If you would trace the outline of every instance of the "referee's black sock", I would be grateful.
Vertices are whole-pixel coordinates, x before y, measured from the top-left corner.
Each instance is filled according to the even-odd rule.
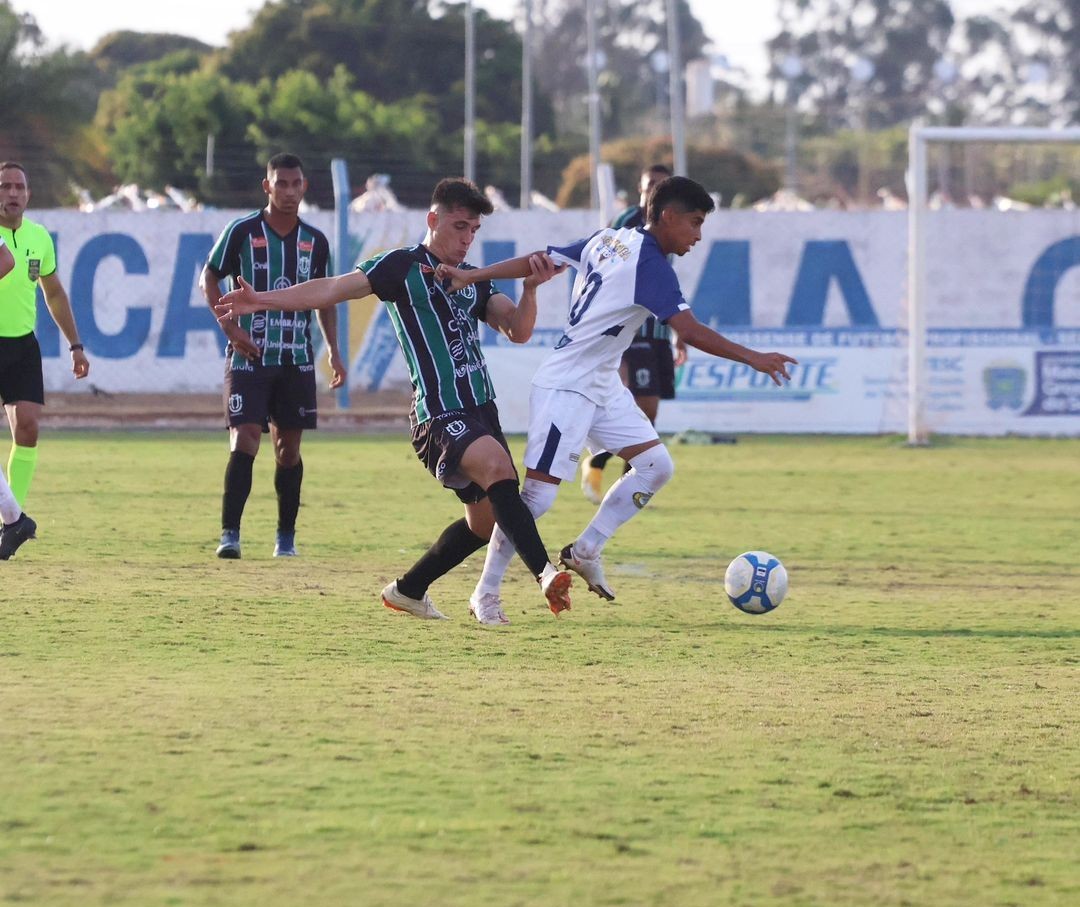
[[[225,472],[224,491],[222,506],[222,528],[239,530],[243,511],[252,486],[252,471],[255,458],[251,455],[235,449],[230,455]]]
[[[414,599],[422,599],[430,585],[437,579],[447,573],[471,554],[485,546],[488,540],[475,535],[468,526],[467,520],[463,518],[447,526],[440,537],[416,563],[397,581],[397,588],[402,594]]]
[[[604,451],[591,457],[588,464],[590,468],[604,469],[606,465],[613,455],[610,451]]]
[[[539,577],[546,566],[550,563],[545,546],[537,530],[535,520],[525,503],[521,498],[516,480],[508,479],[496,482],[487,489],[487,494],[491,502],[497,524],[504,532],[533,575]]]
[[[277,465],[274,478],[274,484],[277,495],[278,505],[278,529],[288,532],[294,531],[298,512],[300,505],[300,493],[303,476],[303,462],[301,458],[294,466],[288,467]]]

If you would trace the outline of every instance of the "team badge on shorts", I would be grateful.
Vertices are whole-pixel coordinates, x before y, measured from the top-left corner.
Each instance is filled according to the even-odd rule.
[[[241,413],[243,409],[243,398],[242,394],[231,394],[228,399],[228,410],[231,415],[237,415]]]
[[[467,427],[466,423],[460,420],[454,420],[446,425],[445,429],[450,436],[456,438],[462,436],[467,431]]]

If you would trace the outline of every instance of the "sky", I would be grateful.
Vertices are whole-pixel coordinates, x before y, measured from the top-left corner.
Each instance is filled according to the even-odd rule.
[[[174,3],[149,0],[99,0],[93,3],[70,0],[8,0],[15,10],[33,14],[49,41],[56,44],[63,43],[75,48],[90,49],[103,34],[124,29],[147,32],[168,32],[192,36],[212,45],[223,45],[228,32],[245,27],[262,4],[261,0],[180,0]],[[761,83],[766,69],[765,42],[777,32],[777,0],[689,0],[690,7],[713,44],[713,52],[726,56],[731,64],[747,70],[752,82]],[[969,15],[977,10],[987,12],[1016,0],[953,0],[953,8],[957,15]],[[500,18],[510,18],[518,7],[518,0],[475,0],[476,4]]]
[[[167,32],[188,35],[214,45],[224,44],[227,33],[245,26],[262,3],[258,0],[182,0],[178,2],[158,2],[143,0],[100,0],[94,3],[69,0],[8,0],[16,11],[32,13],[50,42],[66,44],[73,48],[90,49],[103,34],[124,29],[148,32]],[[689,0],[691,8],[719,52],[752,73],[763,72],[765,59],[762,44],[776,32],[776,0],[754,0],[738,3],[727,0]],[[517,0],[475,0],[476,4],[501,18],[510,18],[517,7]],[[736,18],[731,15],[732,8],[739,9]]]

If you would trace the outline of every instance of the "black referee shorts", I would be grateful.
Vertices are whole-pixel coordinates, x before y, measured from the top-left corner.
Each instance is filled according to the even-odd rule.
[[[36,337],[32,332],[19,337],[0,337],[0,399],[5,405],[20,402],[29,402],[41,404],[45,403],[41,351]]]

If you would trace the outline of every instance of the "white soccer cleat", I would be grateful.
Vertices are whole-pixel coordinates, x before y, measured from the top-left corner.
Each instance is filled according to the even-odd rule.
[[[423,599],[415,599],[399,593],[396,580],[384,588],[382,592],[382,601],[385,607],[397,611],[409,614],[420,619],[447,620],[446,616],[435,607],[429,595],[425,593]]]
[[[590,591],[609,601],[613,601],[615,597],[615,592],[607,582],[603,572],[602,562],[600,557],[588,559],[576,555],[571,544],[562,549],[560,556],[560,565],[579,574],[586,582]]]
[[[469,611],[482,625],[505,625],[511,622],[503,611],[501,600],[496,593],[484,593],[479,595],[475,592],[470,596]]]

